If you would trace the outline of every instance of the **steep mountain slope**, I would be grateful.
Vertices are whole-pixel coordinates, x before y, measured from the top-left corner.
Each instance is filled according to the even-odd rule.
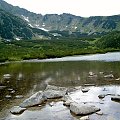
[[[33,13],[21,8],[13,6],[7,3],[2,0],[0,0],[0,8],[5,10],[8,11],[12,11],[10,12],[21,17],[27,21],[30,26],[42,29],[47,31],[48,30],[52,31],[54,30],[63,31],[76,32],[86,33],[89,34],[106,32],[113,31],[115,30],[120,31],[120,15],[110,16],[102,17],[104,16],[97,16],[93,17],[85,18],[78,16],[73,15],[64,13],[64,14],[59,15],[55,14],[48,14],[44,15],[38,14]]]
[[[3,38],[10,39],[17,38],[21,39],[19,38],[23,38],[27,39],[32,38],[33,34],[33,33],[28,24],[22,19],[7,12],[4,12],[6,11],[0,9],[0,36]]]
[[[30,27],[27,22],[19,17],[9,13],[10,12],[3,11],[5,10],[0,9],[0,36],[1,38],[10,39],[14,39],[18,40],[23,39],[30,39],[35,37],[36,38],[42,38],[49,37],[50,35],[49,33],[44,31],[40,29]]]

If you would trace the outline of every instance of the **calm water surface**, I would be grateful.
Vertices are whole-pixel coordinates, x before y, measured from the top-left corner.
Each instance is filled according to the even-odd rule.
[[[96,119],[105,120],[120,120],[120,103],[118,102],[111,101],[111,96],[107,96],[102,100],[98,98],[98,95],[107,93],[120,95],[120,81],[115,79],[120,78],[120,52],[110,53],[98,55],[78,56],[72,57],[68,57],[56,59],[42,60],[40,61],[36,60],[27,62],[17,63],[13,63],[0,65],[0,86],[6,86],[6,88],[0,90],[0,119],[3,120],[58,120],[62,120],[64,117],[64,120],[76,120],[79,118],[72,114],[67,107],[63,106],[62,101],[54,101],[54,105],[52,108],[48,103],[41,107],[30,108],[20,115],[13,115],[9,113],[9,109],[14,106],[19,104],[26,98],[36,92],[40,90],[44,90],[47,84],[60,86],[71,87],[82,86],[85,84],[95,84],[95,86],[89,86],[90,91],[86,93],[83,93],[79,90],[75,92],[70,94],[74,101],[78,102],[88,102],[88,104],[92,104],[94,102],[95,105],[101,108],[101,109],[104,114],[102,116],[94,114],[90,115],[91,120],[98,120]],[[115,78],[111,79],[106,79],[102,76],[109,74],[113,74]],[[89,72],[94,72],[98,77],[89,77]],[[12,76],[6,80],[3,76],[5,74],[9,74]],[[21,99],[15,98],[16,95],[22,95],[25,97]],[[10,95],[13,97],[9,99],[4,96]],[[11,91],[16,91],[12,94]],[[102,71],[104,74],[100,75]],[[53,102],[52,100],[48,102]]]

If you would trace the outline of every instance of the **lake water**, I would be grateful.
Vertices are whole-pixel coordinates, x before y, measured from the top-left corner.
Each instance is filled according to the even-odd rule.
[[[39,60],[35,60],[20,62],[4,64],[0,64],[0,86],[6,86],[6,88],[0,90],[0,119],[3,120],[58,120],[62,120],[64,117],[64,120],[76,120],[80,117],[72,114],[67,107],[63,106],[62,101],[54,101],[54,105],[52,108],[48,103],[41,107],[36,107],[30,108],[20,115],[13,115],[9,113],[9,109],[14,106],[19,104],[26,98],[36,92],[40,90],[44,90],[47,84],[59,86],[70,87],[82,86],[90,84],[93,86],[89,86],[90,91],[86,93],[82,93],[81,90],[77,90],[77,91],[70,94],[74,101],[79,102],[84,102],[93,103],[97,106],[101,108],[101,110],[104,114],[102,116],[94,114],[90,115],[91,120],[98,120],[96,119],[105,120],[120,120],[120,103],[118,102],[111,101],[111,96],[109,95],[102,100],[98,98],[98,94],[108,94],[120,95],[120,80],[117,78],[120,78],[120,52],[113,52],[115,53],[100,54],[94,55],[78,56],[59,58],[53,59]],[[110,74],[114,75],[115,78],[109,79],[103,77]],[[20,99],[16,99],[15,95],[22,95],[25,97]],[[10,78],[4,78],[4,74],[11,74]],[[97,76],[93,77],[89,76],[89,72],[93,73]],[[11,98],[6,98],[6,95],[11,95]]]

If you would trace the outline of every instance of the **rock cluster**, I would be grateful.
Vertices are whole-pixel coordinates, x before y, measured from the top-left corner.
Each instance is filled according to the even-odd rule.
[[[38,105],[36,106],[41,106],[45,101],[51,99],[62,98],[63,104],[63,105],[68,106],[68,107],[70,110],[72,112],[77,115],[87,115],[93,113],[94,113],[100,110],[100,109],[94,106],[85,104],[81,103],[83,104],[79,104],[72,100],[72,98],[68,95],[66,94],[68,90],[68,89],[64,87],[60,87],[48,85],[44,91],[40,91],[34,94],[30,97],[25,100],[18,106],[13,107],[10,111],[12,114],[19,114],[25,111],[28,107],[34,106]],[[17,96],[18,98],[23,96]],[[55,105],[53,104],[51,105],[49,106],[51,106]],[[83,120],[83,118],[79,118],[82,120]],[[87,120],[87,116],[86,119]],[[88,92],[88,89],[87,90]]]

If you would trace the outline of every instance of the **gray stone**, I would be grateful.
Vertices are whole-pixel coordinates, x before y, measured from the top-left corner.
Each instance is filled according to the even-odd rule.
[[[9,111],[13,114],[19,114],[23,113],[26,109],[27,108],[22,108],[18,106],[15,106]]]
[[[89,120],[89,116],[84,116],[79,119],[81,120]]]
[[[37,105],[41,104],[47,99],[43,96],[43,92],[40,91],[34,94],[30,97],[22,102],[19,106],[24,108]]]
[[[116,101],[120,101],[120,96],[112,96],[111,99],[112,100]]]
[[[43,95],[44,93],[44,95],[47,99],[51,99],[62,98],[65,94],[65,92],[63,91],[51,90],[48,90],[44,91]]]
[[[21,95],[16,95],[15,97],[16,99],[20,99],[24,97]]]
[[[79,115],[86,115],[94,113],[100,110],[100,109],[96,107],[91,105],[81,104],[75,103],[71,103],[70,105],[70,109],[74,114]]]

